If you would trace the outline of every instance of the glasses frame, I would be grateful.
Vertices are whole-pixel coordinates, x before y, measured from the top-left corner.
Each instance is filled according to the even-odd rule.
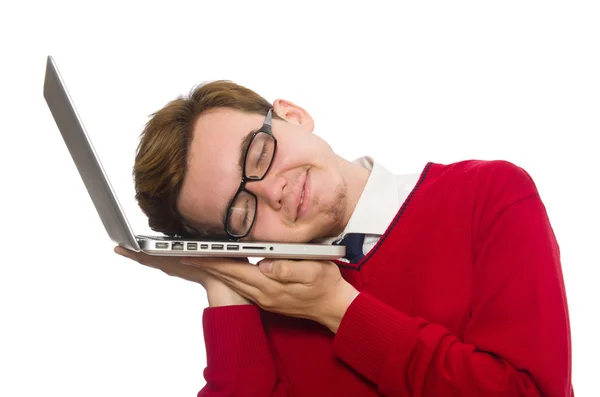
[[[226,217],[224,227],[226,233],[230,240],[237,241],[249,235],[253,227],[257,217],[257,211],[258,199],[255,194],[246,189],[246,184],[250,182],[262,181],[267,175],[273,163],[273,159],[275,158],[277,147],[277,140],[272,132],[272,113],[273,109],[271,108],[267,113],[263,126],[252,135],[245,153],[243,161],[242,176],[240,186],[227,207]],[[262,177],[259,178],[246,176],[246,162],[248,154],[256,137],[259,133],[265,133],[272,137],[274,143],[273,154],[268,167]],[[250,226],[245,234],[241,235],[235,235],[229,232],[228,225],[232,207],[238,196],[242,191],[254,197],[255,201],[254,217]]]

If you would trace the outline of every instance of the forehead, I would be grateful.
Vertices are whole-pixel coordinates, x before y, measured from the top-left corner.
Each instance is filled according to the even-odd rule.
[[[250,114],[230,109],[219,108],[208,111],[200,116],[194,125],[193,138],[190,146],[188,160],[188,167],[181,191],[178,207],[183,216],[199,222],[211,225],[222,225],[224,213],[229,202],[235,193],[241,180],[241,171],[239,165],[239,161],[241,145],[248,133],[261,127],[264,117],[257,114]]]

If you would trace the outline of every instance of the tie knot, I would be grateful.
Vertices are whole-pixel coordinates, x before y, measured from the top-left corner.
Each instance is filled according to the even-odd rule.
[[[364,256],[363,251],[363,247],[365,235],[360,233],[349,233],[340,241],[339,245],[342,245],[346,247],[346,253],[345,258],[349,260],[352,263],[358,263]]]

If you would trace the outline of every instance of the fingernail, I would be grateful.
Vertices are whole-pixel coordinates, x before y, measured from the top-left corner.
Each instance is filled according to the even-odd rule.
[[[272,261],[266,261],[264,260],[259,263],[259,267],[262,273],[267,273],[271,272],[272,268]]]

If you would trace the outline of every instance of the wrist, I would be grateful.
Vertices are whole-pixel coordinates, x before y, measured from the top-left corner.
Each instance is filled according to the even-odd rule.
[[[227,286],[223,284],[217,284],[206,289],[207,295],[207,299],[210,307],[215,307],[252,304],[251,302]]]
[[[323,317],[318,321],[322,324],[329,328],[334,333],[336,333],[347,310],[353,301],[359,293],[352,285],[345,281],[344,281],[337,290],[328,308],[329,309]]]

